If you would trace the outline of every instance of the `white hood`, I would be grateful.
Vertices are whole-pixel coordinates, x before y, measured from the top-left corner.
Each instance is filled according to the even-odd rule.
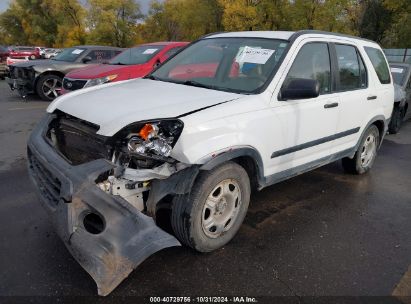
[[[112,136],[124,127],[132,123],[144,120],[176,117],[183,114],[230,100],[236,99],[242,97],[243,95],[183,85],[146,79],[137,79],[133,80],[88,88],[64,95],[58,98],[48,107],[47,111],[51,113],[58,109],[68,114],[100,126],[98,134],[108,136]]]

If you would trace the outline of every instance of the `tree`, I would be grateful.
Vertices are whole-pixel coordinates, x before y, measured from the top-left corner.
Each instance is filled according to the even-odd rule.
[[[364,13],[360,22],[359,35],[362,37],[381,43],[386,33],[392,24],[392,15],[391,11],[386,8],[381,0],[368,0],[364,2],[365,8]]]
[[[248,0],[220,0],[221,5],[224,10],[222,20],[223,25],[225,30],[232,31],[251,30],[256,29],[259,23],[258,18],[257,7],[258,1]]]
[[[0,33],[1,31],[7,44],[22,44],[43,45],[59,47],[64,46],[82,43],[85,39],[84,24],[84,10],[77,0],[65,0],[64,2],[59,0],[14,0],[4,13],[0,15]]]
[[[409,0],[384,0],[384,7],[392,13],[391,21],[392,25],[385,33],[383,41],[384,45],[390,47],[409,48],[411,45],[411,4]]]
[[[44,4],[51,10],[51,14],[58,20],[57,29],[54,46],[65,47],[84,44],[86,41],[85,22],[86,12],[83,6],[76,0],[44,0]]]
[[[136,30],[138,21],[142,16],[139,5],[133,0],[88,0],[89,6],[88,16],[90,33],[89,40],[92,43],[108,45],[112,45],[120,47],[126,47],[134,45],[137,35]]]
[[[205,34],[222,30],[221,18],[223,13],[222,8],[217,0],[169,0],[163,3],[156,1],[151,2],[149,13],[142,27],[142,35],[144,39],[149,41],[162,40],[194,40]]]

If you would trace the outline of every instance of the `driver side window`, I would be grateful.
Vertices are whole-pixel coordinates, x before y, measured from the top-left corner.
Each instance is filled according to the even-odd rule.
[[[293,79],[308,79],[317,80],[320,84],[320,94],[326,94],[331,92],[331,73],[330,58],[328,46],[326,43],[308,43],[301,48],[290,69],[284,83],[283,87]]]

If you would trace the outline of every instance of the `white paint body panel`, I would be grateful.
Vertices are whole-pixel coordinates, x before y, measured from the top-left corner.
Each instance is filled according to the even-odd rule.
[[[49,113],[57,109],[100,126],[99,134],[110,136],[132,123],[144,120],[175,117],[202,108],[208,108],[182,117],[184,129],[174,148],[171,156],[185,164],[202,164],[221,152],[242,147],[252,147],[260,154],[263,162],[264,177],[306,164],[353,147],[357,144],[364,129],[373,117],[379,116],[386,120],[390,118],[394,99],[393,84],[381,85],[363,46],[380,47],[375,43],[353,38],[314,33],[299,36],[290,48],[276,74],[263,93],[255,95],[245,95],[229,93],[157,81],[141,79],[100,86],[67,94],[55,100],[48,109]],[[323,95],[313,99],[289,101],[279,101],[277,97],[284,80],[298,52],[304,44],[317,41],[343,43],[355,45],[363,57],[368,73],[368,88],[348,92]],[[355,134],[304,149],[271,159],[272,153],[359,127],[360,131]],[[217,34],[205,38],[226,37],[258,37],[284,39],[289,39],[293,32],[240,32]],[[324,109],[324,104],[338,102],[340,107]],[[377,100],[366,100],[370,95],[377,95]]]

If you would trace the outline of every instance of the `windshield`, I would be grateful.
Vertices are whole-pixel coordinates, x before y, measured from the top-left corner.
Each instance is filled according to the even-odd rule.
[[[407,68],[403,66],[397,66],[391,65],[390,68],[394,81],[395,84],[402,86],[404,82],[405,79],[404,79],[407,72]]]
[[[69,48],[65,49],[60,53],[53,58],[52,60],[60,61],[73,62],[77,60],[86,49],[82,48]]]
[[[284,50],[288,44],[288,42],[281,40],[258,38],[211,38],[200,40],[182,51],[151,74],[148,78],[177,83],[225,91],[241,93],[254,93],[264,86],[275,69],[280,59],[284,54]]]
[[[111,60],[108,64],[115,65],[127,65],[142,64],[147,62],[154,57],[157,53],[161,51],[164,47],[163,45],[146,45],[142,46],[136,47],[126,50]]]

